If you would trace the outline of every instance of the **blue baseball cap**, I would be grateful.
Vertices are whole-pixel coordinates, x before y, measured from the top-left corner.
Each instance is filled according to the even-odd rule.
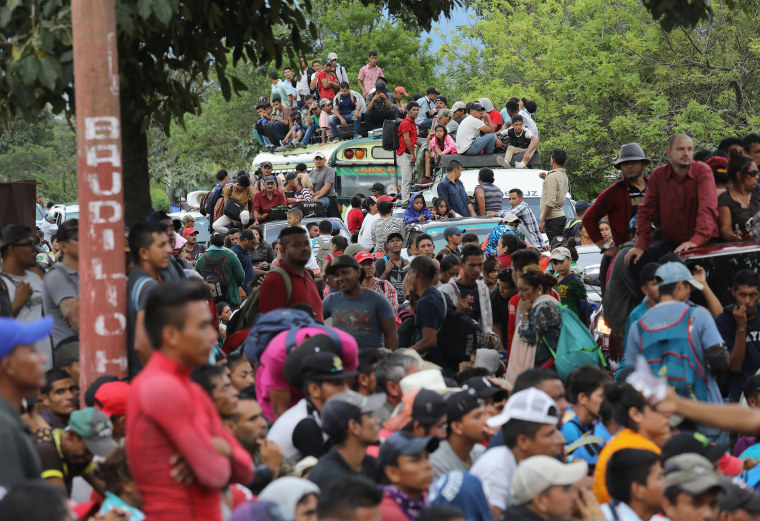
[[[454,226],[449,226],[444,229],[443,235],[445,239],[447,239],[451,236],[458,235],[462,235],[463,232],[458,227]]]
[[[0,317],[0,360],[12,352],[17,346],[24,345],[31,345],[47,336],[51,334],[53,327],[53,319],[50,317],[46,317],[37,321],[28,323],[24,323],[10,318]]]
[[[704,285],[695,280],[689,270],[684,264],[676,262],[668,262],[659,267],[655,273],[655,276],[658,280],[658,285],[662,286],[683,281],[687,282],[700,291],[704,289]]]
[[[419,454],[425,451],[432,453],[438,448],[439,440],[433,436],[419,437],[408,431],[398,431],[393,434],[382,444],[379,454],[379,460],[381,472],[388,466],[396,466],[399,456],[411,456]]]

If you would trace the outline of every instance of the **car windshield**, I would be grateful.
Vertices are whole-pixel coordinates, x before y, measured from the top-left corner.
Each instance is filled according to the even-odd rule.
[[[79,212],[77,211],[72,211],[70,212],[66,212],[64,221],[65,220],[78,219]]]
[[[429,234],[433,239],[436,253],[448,243],[443,236],[443,232],[447,226],[456,226],[465,233],[474,233],[478,235],[479,241],[481,245],[497,224],[493,222],[466,224],[468,225],[453,223],[443,224],[439,226],[430,227],[425,229],[425,233]]]

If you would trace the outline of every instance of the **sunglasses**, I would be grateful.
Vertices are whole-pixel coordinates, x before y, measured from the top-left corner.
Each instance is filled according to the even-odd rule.
[[[758,170],[753,170],[745,173],[746,176],[754,177],[758,177],[758,176],[760,173],[760,171]]]

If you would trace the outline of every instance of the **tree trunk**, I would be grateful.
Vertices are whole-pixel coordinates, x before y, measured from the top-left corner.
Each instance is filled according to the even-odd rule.
[[[152,206],[150,194],[147,135],[140,130],[141,122],[134,122],[130,115],[134,112],[127,108],[130,100],[125,100],[125,92],[121,91],[122,135],[122,150],[124,185],[125,225],[128,227],[144,219],[152,212]]]

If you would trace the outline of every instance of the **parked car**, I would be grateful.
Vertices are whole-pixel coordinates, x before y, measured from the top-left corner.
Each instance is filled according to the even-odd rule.
[[[443,233],[446,227],[455,226],[462,230],[463,233],[474,233],[478,235],[480,245],[499,223],[501,219],[497,217],[495,218],[456,218],[404,226],[404,248],[402,251],[402,256],[408,256],[408,248],[414,241],[419,234],[424,233],[428,234],[432,237],[434,244],[434,250],[437,254],[447,243],[443,236]]]
[[[181,221],[184,216],[188,214],[192,216],[195,222],[193,227],[199,232],[197,238],[197,243],[206,243],[210,239],[209,222],[209,217],[201,215],[199,211],[181,211],[168,214],[172,219],[178,219]]]

